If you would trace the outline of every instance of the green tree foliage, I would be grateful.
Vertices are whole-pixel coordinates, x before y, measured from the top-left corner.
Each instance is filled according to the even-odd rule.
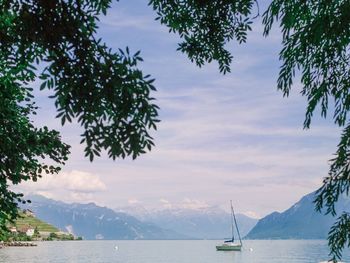
[[[32,88],[34,80],[41,80],[40,89],[50,89],[62,125],[75,119],[84,128],[81,143],[85,143],[85,154],[91,161],[105,149],[110,158],[125,157],[130,155],[134,158],[150,149],[154,144],[149,131],[156,128],[158,107],[154,104],[150,92],[156,89],[149,75],[144,75],[137,67],[138,62],[142,60],[138,53],[130,54],[129,49],[113,52],[101,40],[95,38],[98,16],[106,13],[111,1],[105,0],[0,0],[0,154],[0,221],[13,220],[18,215],[17,202],[22,202],[22,194],[11,191],[8,186],[30,180],[35,181],[44,174],[57,173],[66,160],[69,153],[69,146],[63,143],[58,132],[45,127],[41,128],[35,127],[30,118],[36,111]]]
[[[30,122],[30,116],[36,112],[30,85],[38,77],[41,81],[40,88],[52,90],[58,115],[63,125],[75,118],[84,128],[81,143],[85,143],[85,154],[91,160],[105,149],[111,158],[131,156],[135,158],[154,145],[148,129],[156,129],[158,107],[152,103],[151,91],[155,89],[150,78],[137,68],[137,63],[142,60],[138,53],[131,55],[129,50],[113,52],[99,39],[95,38],[97,17],[106,13],[112,0],[0,0],[0,137],[0,179],[1,195],[0,204],[1,218],[12,218],[16,216],[15,201],[21,200],[21,195],[10,191],[7,183],[16,184],[24,180],[36,180],[43,173],[56,173],[67,158],[69,147],[61,142],[58,132],[43,128],[37,128]],[[273,0],[263,14],[264,35],[268,36],[273,25],[278,24],[283,34],[281,56],[282,65],[276,86],[288,97],[295,78],[301,76],[302,93],[308,100],[304,127],[309,128],[316,108],[320,105],[322,117],[327,117],[330,100],[335,102],[333,117],[335,124],[344,128],[337,152],[315,202],[319,211],[325,207],[328,213],[336,214],[335,205],[340,195],[349,193],[350,185],[349,159],[350,145],[350,126],[347,115],[350,105],[350,98],[348,94],[349,76],[350,7],[350,1],[336,0],[325,1]],[[149,0],[149,4],[157,13],[159,21],[181,37],[178,49],[199,66],[216,60],[222,73],[229,73],[233,55],[226,49],[230,41],[245,42],[259,8],[257,0]],[[339,259],[343,248],[349,245],[349,214],[343,213],[330,231],[329,242],[333,259]],[[53,160],[58,166],[48,166],[43,163],[44,156]],[[46,66],[40,71],[35,68],[41,63]]]
[[[39,237],[40,235],[40,233],[37,226],[36,226],[34,230],[34,237]]]
[[[350,169],[349,165],[350,151],[350,125],[347,115],[350,109],[349,87],[350,83],[350,45],[350,18],[349,14],[350,6],[350,1],[335,0],[327,1],[273,0],[263,14],[264,35],[268,36],[274,24],[278,24],[283,36],[282,41],[283,48],[280,53],[282,64],[277,83],[278,89],[282,91],[284,96],[288,96],[295,78],[301,76],[301,82],[303,86],[302,93],[308,100],[304,128],[309,128],[315,109],[320,105],[322,117],[326,117],[329,110],[329,100],[334,101],[333,119],[335,124],[341,127],[345,126],[337,152],[331,164],[329,174],[324,180],[323,185],[318,191],[318,195],[315,201],[317,210],[321,212],[322,208],[326,207],[327,212],[336,215],[335,204],[341,194],[349,195],[350,185]],[[232,56],[225,48],[229,40],[235,39],[240,43],[246,41],[247,33],[254,18],[252,14],[255,7],[259,13],[259,7],[257,1],[243,0],[189,0],[185,1],[175,0],[151,0],[150,2],[157,11],[160,21],[170,27],[170,31],[178,32],[184,42],[179,44],[179,50],[187,54],[190,60],[195,62],[200,66],[207,62],[214,60],[218,61],[220,70],[224,73],[228,72]],[[329,243],[333,261],[341,258],[341,251],[346,246],[350,246],[350,215],[344,212],[338,219],[329,234]]]
[[[55,233],[50,233],[49,236],[49,238],[53,239],[58,238],[58,235]]]
[[[291,88],[296,71],[301,71],[302,95],[306,96],[308,101],[304,128],[309,128],[313,114],[317,106],[320,106],[322,116],[326,118],[329,108],[329,100],[334,101],[335,106],[332,115],[335,124],[341,127],[345,127],[334,159],[332,159],[329,173],[323,182],[323,186],[317,191],[316,208],[320,213],[325,206],[328,213],[337,216],[335,205],[342,194],[349,195],[350,185],[349,165],[350,135],[350,128],[347,115],[350,109],[349,85],[350,81],[350,55],[349,50],[350,38],[349,15],[350,1],[318,1],[274,0],[264,14],[265,36],[268,34],[274,22],[278,20],[283,34],[283,48],[280,53],[280,58],[283,63],[278,80],[278,88],[283,91],[284,95],[288,95]],[[350,246],[350,215],[344,211],[329,233],[329,243],[333,260],[340,259],[342,249],[346,246]]]
[[[230,72],[230,64],[232,61],[232,56],[225,46],[230,40],[234,39],[240,43],[246,42],[247,36],[247,31],[251,30],[251,26],[253,18],[251,14],[254,0],[245,0],[233,1],[221,0],[217,1],[207,0],[189,0],[185,1],[173,0],[150,0],[150,6],[151,4],[159,17],[155,18],[165,25],[169,27],[170,32],[178,33],[183,40],[179,45],[178,50],[188,55],[191,61],[196,63],[199,66],[203,66],[205,62],[218,61],[220,71],[224,73]]]

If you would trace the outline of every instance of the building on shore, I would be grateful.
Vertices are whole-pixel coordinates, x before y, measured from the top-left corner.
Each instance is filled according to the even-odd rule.
[[[27,226],[24,226],[18,229],[18,230],[19,233],[23,233],[27,235],[28,237],[32,237],[34,235],[35,231],[35,229],[29,225],[25,225]]]

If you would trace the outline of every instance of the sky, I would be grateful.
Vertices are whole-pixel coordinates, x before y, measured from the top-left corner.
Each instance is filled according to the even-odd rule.
[[[44,125],[60,131],[64,141],[72,146],[70,158],[60,175],[47,175],[35,183],[24,183],[15,188],[26,193],[36,193],[67,202],[93,202],[113,208],[131,205],[141,205],[150,209],[159,209],[172,207],[199,208],[210,206],[228,208],[230,199],[238,212],[257,217],[262,217],[274,211],[283,211],[304,196],[320,187],[323,177],[327,175],[329,161],[335,151],[340,132],[332,123],[332,119],[321,119],[316,114],[310,130],[302,129],[307,101],[300,93],[300,85],[297,80],[289,97],[285,98],[276,85],[280,63],[278,55],[281,48],[280,31],[276,27],[267,39],[262,36],[262,27],[260,19],[256,19],[253,31],[248,34],[248,44],[227,43],[234,57],[230,74],[221,75],[215,62],[198,69],[186,56],[176,50],[179,37],[153,19],[157,16],[144,0],[122,1],[114,3],[105,17],[101,17],[98,34],[113,50],[128,47],[135,53],[140,50],[144,61],[139,67],[156,79],[155,85],[158,91],[153,93],[160,108],[160,123],[156,132],[152,132],[157,146],[151,151],[135,160],[128,159],[113,161],[104,156],[91,163],[84,157],[83,145],[79,145],[81,129],[75,122],[61,127],[56,115],[53,101],[48,98],[49,92],[36,92],[37,103],[40,108],[34,122],[40,126]],[[38,91],[40,82],[34,84]]]

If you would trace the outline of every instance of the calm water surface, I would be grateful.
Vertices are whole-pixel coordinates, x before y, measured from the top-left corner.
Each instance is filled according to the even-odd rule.
[[[5,248],[0,250],[0,262],[13,263],[103,263],[107,262],[124,263],[225,263],[290,263],[312,263],[328,260],[328,251],[326,241],[317,241],[284,240],[244,241],[244,249],[240,252],[220,252],[215,250],[215,246],[219,241],[206,240],[194,241],[179,241],[82,241],[40,242],[37,247],[17,247]],[[350,253],[346,250],[343,262],[350,262]],[[118,250],[114,249],[117,245]]]

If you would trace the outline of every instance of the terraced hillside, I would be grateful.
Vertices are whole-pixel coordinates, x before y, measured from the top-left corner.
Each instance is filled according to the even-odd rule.
[[[52,233],[59,232],[60,230],[54,226],[43,221],[39,219],[34,216],[29,216],[23,213],[20,213],[21,217],[16,220],[15,224],[18,230],[19,229],[24,228],[29,226],[33,228],[37,228],[39,232],[48,232]]]

